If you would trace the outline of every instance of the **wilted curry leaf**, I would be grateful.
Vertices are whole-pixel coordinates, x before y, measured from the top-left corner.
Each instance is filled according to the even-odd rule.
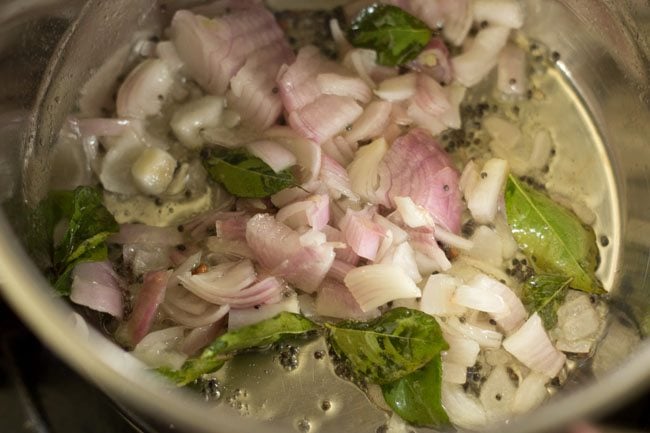
[[[556,203],[544,194],[529,187],[518,181],[511,175],[508,180],[505,191],[505,197],[507,217],[514,237],[523,251],[531,260],[537,271],[571,278],[571,287],[590,293],[603,293],[602,285],[595,276],[598,250],[593,229],[582,224],[573,212]]]
[[[539,274],[531,276],[524,284],[522,291],[522,300],[527,309],[531,314],[537,312],[541,318],[546,329],[550,329],[554,327],[557,322],[557,311],[564,301],[571,279],[563,276],[543,274]]]
[[[370,382],[384,384],[396,381],[424,366],[443,350],[447,349],[448,345],[444,340],[439,326],[434,318],[422,312],[405,308],[396,308],[385,313],[380,317],[369,322],[361,322],[349,321],[325,325],[329,330],[331,343],[336,352],[348,361],[355,372]]]

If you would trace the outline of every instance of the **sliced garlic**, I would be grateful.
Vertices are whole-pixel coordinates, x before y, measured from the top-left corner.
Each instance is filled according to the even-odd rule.
[[[152,147],[144,150],[131,167],[131,172],[135,184],[142,193],[155,195],[159,195],[165,191],[172,181],[177,162],[171,155],[162,149]]]

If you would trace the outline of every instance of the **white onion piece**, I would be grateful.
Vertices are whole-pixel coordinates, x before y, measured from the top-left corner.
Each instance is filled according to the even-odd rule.
[[[398,267],[391,265],[376,264],[372,265],[362,266],[349,271],[345,278],[344,282],[360,306],[363,312],[367,312],[384,304],[395,299],[412,298],[420,297],[421,293],[420,290],[408,276],[405,271]]]
[[[503,259],[508,260],[513,258],[519,249],[518,245],[512,234],[511,228],[508,224],[504,210],[502,209],[495,218],[494,224],[496,233],[500,236],[502,243],[502,247]]]
[[[443,360],[442,365],[442,380],[445,382],[455,384],[464,384],[467,379],[467,367],[457,364]]]
[[[159,148],[151,147],[144,150],[134,162],[131,168],[131,174],[136,187],[144,194],[155,195],[159,195],[163,193],[171,183],[177,166],[177,161],[167,152]]]
[[[293,229],[297,229],[301,227],[309,226],[316,230],[320,230],[327,225],[330,217],[329,208],[329,197],[325,195],[314,195],[303,201],[299,201],[288,205],[279,210],[276,216],[277,221],[285,224]]]
[[[164,99],[172,88],[173,80],[171,73],[166,64],[161,59],[150,59],[144,61],[133,70],[127,77],[118,92],[116,102],[116,110],[119,117],[139,119],[143,119],[149,116],[159,113]]]
[[[338,134],[356,121],[360,117],[363,112],[363,108],[352,98],[347,96],[340,96],[323,94],[313,102],[296,111],[290,113],[288,119],[289,125],[302,136],[319,144],[324,142]]]
[[[508,173],[508,162],[502,159],[493,158],[487,161],[483,167],[474,188],[465,192],[465,195],[470,212],[476,221],[482,224],[493,223],[498,209],[498,200],[502,193]]]
[[[491,316],[504,331],[508,335],[522,325],[526,319],[527,313],[520,298],[507,286],[498,281],[483,274],[477,274],[467,283],[470,285],[486,292],[490,292],[501,297],[507,306],[507,310],[500,313],[492,313]]]
[[[513,404],[513,412],[522,414],[528,412],[541,404],[548,396],[548,392],[546,388],[547,377],[538,373],[532,372],[522,380],[520,384],[515,396]]]
[[[503,261],[503,248],[501,238],[495,231],[486,226],[479,226],[474,232],[471,238],[473,246],[466,254],[478,260],[481,260],[494,266],[500,267]]]
[[[355,268],[355,265],[345,261],[336,259],[333,263],[327,275],[327,277],[333,280],[338,281],[344,281],[345,278],[349,271]]]
[[[178,326],[155,331],[149,334],[139,342],[132,352],[134,356],[145,363],[152,368],[167,367],[175,369],[179,369],[187,359],[187,355],[179,352],[177,347],[183,339],[185,328]]]
[[[184,339],[180,348],[181,352],[189,356],[195,355],[195,354],[206,346],[214,341],[222,330],[223,326],[222,322],[218,321],[207,325],[198,327],[191,330]]]
[[[175,47],[171,41],[161,41],[156,46],[156,55],[165,63],[167,67],[172,73],[176,73],[183,67],[183,63],[178,54]]]
[[[223,263],[215,266],[205,273],[193,275],[189,272],[178,276],[179,280],[184,287],[199,297],[215,304],[221,304],[224,297],[235,297],[239,292],[253,283],[256,277],[256,272],[250,260],[243,260],[238,263]]]
[[[373,101],[365,108],[363,114],[355,121],[350,130],[345,132],[343,136],[348,142],[357,142],[378,137],[385,128],[389,121],[392,111],[392,104],[386,101]]]
[[[474,19],[478,22],[486,21],[491,24],[517,29],[523,26],[524,20],[524,14],[520,3],[515,0],[478,0],[474,2]]]
[[[333,73],[322,73],[315,78],[320,90],[323,94],[350,97],[362,103],[368,103],[372,98],[372,91],[362,79]]]
[[[551,378],[556,376],[562,368],[566,360],[566,356],[555,348],[552,344],[543,326],[541,319],[536,312],[517,331],[504,340],[503,345],[505,349],[525,365],[535,371],[543,374]]]
[[[420,73],[416,75],[416,87],[413,99],[416,104],[426,113],[433,116],[439,115],[451,108],[450,102],[446,93],[442,86],[434,79],[426,74]]]
[[[172,304],[180,309],[193,315],[202,315],[213,305],[198,297],[184,288],[179,284],[171,286],[168,283],[168,288],[165,295],[165,304],[167,305]]]
[[[397,266],[404,270],[409,277],[415,282],[418,283],[423,280],[420,274],[415,257],[415,253],[411,246],[406,242],[395,245],[386,252],[378,263]]]
[[[451,263],[444,252],[437,243],[432,230],[409,230],[409,242],[416,252],[418,252],[432,259],[436,266],[436,271],[445,271],[451,268]]]
[[[420,302],[420,309],[424,312],[434,316],[449,316],[460,315],[466,312],[464,308],[452,302],[452,297],[456,289],[460,285],[460,281],[453,277],[445,274],[434,274],[429,277],[422,291],[422,296]]]
[[[478,430],[487,426],[487,414],[481,403],[474,397],[465,393],[461,385],[442,382],[442,403],[452,423],[459,427],[471,430]]]
[[[245,241],[239,240],[229,240],[213,236],[208,238],[206,242],[207,248],[218,257],[222,257],[227,260],[246,258],[250,259],[254,259],[254,253]]]
[[[336,161],[343,166],[347,166],[352,160],[359,146],[357,141],[349,141],[342,136],[338,135],[333,138],[322,143],[321,144],[321,148],[323,153]]]
[[[417,104],[414,102],[408,106],[407,113],[410,119],[418,126],[427,130],[434,136],[439,135],[448,128],[438,117],[428,113]]]
[[[230,305],[208,305],[205,310],[199,313],[193,313],[182,308],[170,302],[165,302],[161,307],[162,309],[169,318],[175,322],[190,327],[203,327],[217,322],[227,315],[230,310]]]
[[[263,140],[247,144],[246,147],[249,152],[263,161],[272,168],[274,172],[278,173],[296,164],[297,160],[295,156],[284,147],[270,140]]]
[[[155,270],[166,269],[171,265],[170,254],[170,247],[154,245],[138,244],[124,244],[122,248],[122,255],[124,262],[129,265],[132,271],[135,276],[140,276],[147,272]]]
[[[132,195],[138,192],[133,182],[131,174],[131,167],[146,147],[133,131],[129,130],[122,135],[109,149],[102,161],[99,176],[102,186],[108,191],[126,195]]]
[[[479,398],[483,405],[490,421],[495,422],[505,419],[512,414],[512,405],[516,395],[517,389],[510,378],[505,366],[499,364],[491,372],[484,383],[482,384]]]
[[[316,312],[319,316],[323,316],[344,319],[359,320],[363,321],[378,317],[380,314],[379,310],[375,308],[364,312],[347,287],[340,282],[326,279],[320,288],[316,300]]]
[[[528,89],[526,54],[523,49],[513,44],[508,44],[501,52],[498,59],[497,72],[498,70],[497,87],[502,93],[508,95],[515,95],[520,96],[524,94]]]
[[[334,247],[327,243],[316,246],[305,246],[301,244],[300,235],[285,225],[276,221],[271,215],[259,214],[251,218],[247,225],[246,238],[258,261],[262,266],[272,271],[273,274],[284,277],[303,291],[312,292],[316,290],[330,269],[335,258]]]
[[[376,196],[376,191],[379,186],[379,165],[386,154],[388,150],[388,144],[385,139],[379,138],[368,145],[360,148],[356,153],[352,162],[348,167],[349,174],[352,190],[360,196],[365,201],[373,203],[377,201]]]
[[[302,183],[307,183],[317,178],[321,168],[321,148],[315,143],[302,137],[288,127],[274,127],[265,132],[266,136],[284,147],[294,155],[296,156],[298,165],[300,168],[300,179]]]
[[[152,326],[160,305],[164,300],[168,281],[172,272],[166,271],[155,271],[149,272],[144,275],[144,281],[136,297],[133,308],[133,311],[127,323],[127,327],[130,339],[133,344],[139,343],[149,331]]]
[[[381,214],[376,213],[373,217],[373,221],[380,225],[384,229],[386,233],[391,232],[395,243],[399,244],[408,240],[409,236],[407,232],[391,221],[387,218],[380,215]]]
[[[442,327],[444,330],[457,336],[467,338],[476,341],[481,347],[490,348],[500,348],[503,337],[501,333],[466,323],[461,323],[457,317],[449,317]]]
[[[411,228],[426,227],[434,227],[434,220],[428,211],[421,206],[416,205],[410,197],[394,197],[394,201],[398,211],[404,223]]]
[[[343,60],[343,65],[347,68],[356,72],[358,76],[366,82],[370,87],[374,88],[378,82],[388,78],[397,76],[398,72],[397,68],[386,67],[378,65],[376,61],[377,57],[376,51],[370,49],[352,48],[345,56]]]
[[[443,9],[444,17],[443,33],[445,37],[455,45],[460,47],[470,30],[475,17],[473,13],[473,1],[469,0],[448,0],[441,2],[441,8]]]
[[[496,116],[489,116],[484,118],[482,124],[485,129],[492,138],[499,143],[501,147],[507,150],[513,150],[519,143],[522,136],[521,130],[514,123]]]
[[[347,40],[346,36],[339,23],[338,19],[334,18],[329,21],[329,26],[331,35],[337,46],[338,51],[339,55],[345,55],[352,47]]]
[[[551,154],[553,146],[553,140],[550,132],[546,129],[540,129],[535,134],[533,140],[533,146],[529,161],[530,168],[541,170],[548,164]]]
[[[225,102],[224,98],[215,96],[205,96],[183,105],[176,110],[171,118],[170,125],[175,135],[184,146],[190,149],[196,149],[201,147],[204,143],[204,139],[201,134],[203,130],[215,128],[220,125]]]
[[[445,336],[445,340],[449,345],[449,349],[442,354],[442,359],[447,362],[453,363],[461,366],[468,367],[473,366],[476,362],[480,351],[480,347],[477,342],[469,339],[450,336]]]
[[[359,257],[350,246],[345,243],[345,239],[343,233],[339,230],[330,226],[326,226],[321,230],[326,236],[326,240],[334,246],[336,250],[336,260],[344,262],[355,266],[359,261]]]
[[[257,323],[274,317],[282,312],[289,312],[299,314],[300,310],[297,295],[294,293],[289,296],[286,296],[278,302],[270,304],[266,304],[244,309],[232,309],[229,314],[228,319],[228,330],[232,330]]]
[[[508,311],[508,309],[503,299],[497,294],[483,290],[477,287],[466,285],[462,285],[456,289],[452,298],[452,302],[475,310],[498,314],[502,314]]]
[[[437,117],[438,121],[450,128],[455,129],[459,129],[461,126],[461,119],[460,106],[465,96],[466,88],[456,83],[444,88],[444,90],[450,103],[450,107],[439,115]]]
[[[320,181],[313,181],[297,187],[286,188],[271,196],[271,203],[278,208],[282,208],[294,202],[306,199],[308,197],[314,193],[325,193],[325,189]]]
[[[371,260],[374,260],[377,254],[378,249],[382,239],[385,235],[384,229],[372,220],[372,213],[367,211],[354,212],[349,208],[339,225],[346,242],[358,256]]]
[[[481,81],[497,63],[498,54],[505,45],[509,35],[510,29],[506,27],[490,27],[479,31],[470,48],[459,56],[452,58],[452,65],[457,80],[466,87],[472,87]]]
[[[345,168],[338,163],[338,162],[326,155],[322,155],[321,171],[319,175],[319,178],[329,191],[331,197],[335,200],[337,200],[344,196],[351,200],[359,200],[359,196],[352,190],[348,173]]]
[[[417,75],[414,73],[408,73],[395,77],[389,78],[381,82],[378,87],[374,92],[378,97],[389,102],[402,101],[406,100],[414,96],[416,92]]]
[[[72,273],[72,283],[70,299],[74,303],[85,306],[94,310],[106,313],[118,318],[122,318],[123,314],[123,298],[120,279],[114,271],[110,262],[99,262],[81,263],[76,265]]]
[[[565,341],[572,342],[579,340],[588,339],[595,340],[595,336],[600,327],[600,322],[598,313],[591,302],[588,295],[581,293],[570,291],[564,304],[557,309],[558,327],[561,332],[561,339]]]
[[[462,237],[437,226],[435,229],[435,238],[441,242],[451,247],[466,251],[471,250],[474,246],[473,241]]]
[[[190,256],[177,268],[174,271],[170,277],[168,283],[168,289],[175,286],[179,284],[178,276],[190,272],[200,264],[201,260],[202,253],[198,252]]]

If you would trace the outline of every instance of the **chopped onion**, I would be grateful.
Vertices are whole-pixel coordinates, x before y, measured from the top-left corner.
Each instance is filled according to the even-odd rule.
[[[450,40],[455,46],[460,46],[468,34],[475,18],[473,11],[474,7],[474,2],[469,0],[447,0],[440,3],[444,13],[444,18],[443,33],[446,39]]]
[[[376,192],[379,185],[379,165],[388,151],[388,144],[385,139],[379,138],[368,145],[360,148],[356,153],[352,162],[348,167],[349,174],[352,190],[360,196],[365,201],[373,203],[377,201]]]
[[[446,322],[442,325],[443,330],[457,336],[467,338],[476,341],[481,347],[490,348],[500,348],[503,336],[500,332],[498,332],[465,323],[461,323],[457,317],[449,317]]]
[[[483,274],[478,274],[470,280],[468,284],[485,292],[489,292],[501,297],[507,307],[506,311],[500,312],[494,312],[490,315],[504,331],[508,335],[512,332],[520,327],[524,322],[527,315],[525,308],[517,295],[507,286],[498,281]]]
[[[345,168],[341,166],[338,162],[326,155],[322,155],[322,159],[321,170],[319,178],[328,189],[331,197],[336,200],[340,199],[343,195],[352,200],[359,200],[359,196],[352,190],[348,173]]]
[[[238,263],[223,263],[216,266],[204,273],[193,275],[189,271],[177,277],[181,283],[186,288],[197,296],[209,302],[217,304],[222,304],[228,302],[223,302],[224,298],[232,297],[236,297],[238,293],[253,283],[256,277],[256,273],[251,260],[243,260]]]
[[[565,303],[557,309],[558,327],[561,332],[561,340],[572,342],[579,340],[588,339],[595,340],[595,337],[600,327],[600,321],[598,313],[591,302],[588,295],[572,291],[567,296]]]
[[[435,232],[435,238],[441,242],[451,247],[466,251],[471,250],[474,246],[473,240],[469,240],[448,231],[440,227],[436,227]]]
[[[517,389],[510,378],[505,366],[499,365],[492,370],[484,383],[482,384],[479,398],[482,403],[491,422],[502,421],[507,418],[512,414],[512,406]]]
[[[402,101],[409,99],[415,95],[416,89],[417,75],[414,73],[407,73],[396,77],[392,77],[385,80],[380,83],[378,88],[374,92],[378,97],[389,102]]]
[[[176,73],[183,67],[183,63],[178,54],[175,47],[171,41],[161,41],[156,46],[156,55],[165,63],[167,67],[172,73]]]
[[[125,264],[129,265],[132,271],[135,276],[140,276],[147,272],[156,270],[165,269],[171,265],[170,256],[170,251],[171,247],[147,244],[124,244],[122,250],[122,256]]]
[[[164,302],[161,307],[168,317],[175,322],[190,327],[201,327],[216,323],[228,314],[230,307],[229,305],[209,305],[201,313],[195,313],[185,310],[181,307],[171,302]]]
[[[322,152],[343,166],[347,166],[352,160],[356,151],[359,147],[358,142],[349,141],[342,136],[338,135],[333,138],[322,143],[321,144]]]
[[[478,430],[484,428],[487,424],[487,414],[481,403],[474,397],[464,392],[462,385],[448,383],[443,381],[442,386],[442,403],[452,423],[459,427],[471,430]]]
[[[289,312],[299,314],[300,310],[297,295],[294,293],[289,296],[282,297],[284,298],[277,303],[266,304],[244,309],[232,309],[229,314],[228,319],[228,330],[238,329],[242,327],[255,324],[267,319],[274,317],[282,312]]]
[[[364,312],[347,287],[341,283],[333,280],[326,279],[323,283],[318,293],[316,300],[316,312],[319,316],[323,316],[343,319],[362,320],[367,320],[380,316],[379,310],[375,308]]]
[[[444,382],[456,384],[464,384],[467,379],[467,367],[447,361],[442,361],[442,379]]]
[[[274,127],[265,132],[266,137],[271,139],[284,147],[294,155],[296,156],[298,165],[300,168],[300,182],[307,183],[315,180],[319,173],[321,168],[321,148],[315,143],[302,137],[288,127]]]
[[[541,404],[548,396],[548,392],[546,387],[547,377],[538,373],[532,372],[522,380],[520,384],[515,396],[513,404],[513,412],[522,414],[528,412]]]
[[[487,161],[483,167],[479,177],[476,181],[473,188],[465,190],[465,195],[470,212],[476,221],[482,224],[493,223],[498,209],[498,201],[502,193],[508,173],[508,162],[502,159],[493,158]]]
[[[396,224],[392,222],[387,218],[380,215],[381,214],[376,213],[373,217],[373,221],[382,227],[386,233],[392,233],[393,239],[395,243],[399,244],[408,240],[409,236],[407,232],[401,228]]]
[[[372,219],[372,213],[365,211],[355,212],[348,209],[345,215],[339,225],[344,236],[346,242],[358,256],[374,261],[381,241],[385,234],[383,228],[377,224]]]
[[[414,102],[426,113],[433,116],[439,115],[451,108],[451,106],[446,93],[441,85],[434,79],[428,75],[420,73],[416,75],[416,87],[415,94],[413,98]]]
[[[529,164],[532,169],[543,169],[548,163],[552,152],[553,144],[553,140],[550,132],[546,129],[540,129],[535,134],[533,138],[533,146],[530,157]]]
[[[329,26],[331,35],[337,46],[338,51],[340,55],[344,55],[352,48],[347,39],[344,32],[341,28],[339,21],[335,17],[329,21]]]
[[[290,126],[304,137],[317,143],[323,143],[342,131],[348,126],[352,124],[363,114],[363,109],[352,97],[329,95],[322,95],[313,102],[296,111],[291,112],[288,118],[288,122]]]
[[[306,200],[292,203],[280,209],[276,216],[277,221],[285,224],[293,229],[297,229],[301,227],[310,226],[316,230],[320,230],[327,225],[330,217],[329,208],[329,197],[325,195],[313,195]]]
[[[416,252],[418,252],[432,259],[435,264],[436,271],[445,271],[451,268],[451,264],[445,253],[438,244],[435,238],[432,230],[409,230],[409,242]]]
[[[250,153],[259,158],[272,168],[274,172],[278,173],[296,164],[297,160],[295,156],[284,147],[270,140],[263,140],[248,144],[246,147]]]
[[[450,275],[442,274],[434,274],[429,277],[422,291],[422,297],[420,301],[420,309],[424,312],[434,316],[451,316],[460,315],[465,312],[465,308],[452,302],[452,298],[456,288],[460,285],[460,281]]]
[[[330,278],[336,281],[344,281],[345,278],[349,271],[355,268],[355,265],[345,261],[336,259],[333,263],[327,275]]]
[[[495,26],[480,30],[469,49],[460,55],[452,58],[452,66],[458,81],[466,87],[472,87],[481,81],[493,68],[497,64],[498,54],[505,45],[508,39],[510,29],[506,27],[499,27]]]
[[[476,310],[490,313],[501,314],[508,311],[508,308],[502,298],[497,294],[480,289],[482,288],[466,285],[461,285],[456,289],[452,298],[452,302],[462,306]]]
[[[140,341],[134,349],[133,355],[153,368],[164,367],[179,369],[187,359],[187,355],[179,352],[176,348],[182,340],[184,335],[184,328],[179,326],[164,329],[150,333]]]
[[[207,248],[218,257],[228,260],[239,259],[243,258],[254,259],[254,253],[245,241],[237,240],[228,240],[213,236],[208,238],[206,242]]]
[[[363,113],[353,124],[349,131],[345,132],[343,136],[348,142],[357,142],[377,138],[386,127],[392,112],[392,104],[386,101],[373,101],[365,108]]]
[[[525,365],[535,371],[543,374],[551,378],[557,375],[564,365],[566,359],[565,355],[557,350],[552,344],[542,324],[541,318],[536,312],[517,331],[504,340],[503,347]]]
[[[404,270],[396,266],[379,264],[356,267],[346,275],[344,282],[360,306],[362,311],[367,312],[395,299],[414,298],[421,296],[420,290],[408,276]]]
[[[341,75],[333,73],[322,73],[315,78],[320,90],[323,94],[350,97],[362,103],[368,103],[372,98],[372,91],[364,81],[360,78]]]
[[[221,118],[224,108],[225,100],[221,97],[208,95],[185,104],[176,109],[170,121],[171,128],[175,135],[182,144],[189,149],[198,149],[203,145],[205,140],[201,133],[207,129],[212,129],[218,127],[221,123]]]
[[[515,0],[478,0],[474,2],[474,19],[479,22],[485,21],[491,24],[517,29],[523,26],[524,18],[523,11],[520,3]]]
[[[378,263],[397,266],[403,269],[406,273],[414,282],[419,283],[422,279],[417,264],[414,251],[407,241],[402,243],[395,245],[386,252]]]
[[[200,350],[215,340],[224,327],[221,321],[218,321],[213,323],[195,328],[190,331],[183,341],[181,347],[181,352],[189,356],[195,355]]]
[[[520,96],[524,94],[528,89],[526,54],[523,49],[513,44],[508,44],[501,52],[498,59],[498,71],[497,86],[500,91],[507,95],[515,95]]]
[[[414,61],[410,62],[407,66],[414,71],[425,73],[431,76],[440,83],[446,85],[451,84],[453,77],[453,73],[450,62],[449,51],[443,39],[439,37],[433,37],[427,46],[418,56]]]
[[[74,303],[85,306],[94,310],[107,313],[117,318],[122,318],[123,314],[123,299],[121,286],[122,284],[118,276],[114,271],[110,262],[105,261],[99,262],[80,263],[76,265],[72,273],[72,283],[70,299]]]
[[[495,231],[486,226],[479,226],[474,232],[471,238],[473,245],[473,247],[466,253],[471,257],[485,262],[497,267],[500,267],[503,262],[503,248],[501,238]]]
[[[480,351],[480,347],[477,342],[469,339],[450,336],[445,336],[445,340],[449,345],[449,349],[445,352],[443,352],[442,357],[444,361],[456,364],[465,367],[472,367],[476,362]]]
[[[286,188],[271,196],[271,203],[278,208],[282,208],[294,202],[306,199],[308,197],[313,193],[324,193],[325,189],[320,181],[313,181],[297,187]]]
[[[167,284],[172,272],[167,270],[149,272],[144,275],[144,282],[137,295],[135,301],[132,314],[128,321],[127,326],[132,344],[138,344],[150,330],[157,313],[160,304],[164,301]]]
[[[410,197],[394,197],[394,201],[398,211],[404,223],[408,226],[413,228],[424,227],[434,227],[434,221],[429,212],[421,206],[416,205]]]

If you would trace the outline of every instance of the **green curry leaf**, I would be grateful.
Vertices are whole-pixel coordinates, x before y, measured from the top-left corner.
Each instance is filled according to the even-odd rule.
[[[213,149],[203,160],[203,164],[212,180],[222,184],[228,192],[237,197],[250,198],[260,198],[267,197],[289,187],[296,185],[295,175],[288,169],[277,173],[265,162],[242,149]]]
[[[188,360],[179,370],[159,369],[161,374],[177,382],[180,387],[196,380],[205,374],[211,373],[221,368],[227,359],[240,351],[269,345],[289,337],[297,337],[319,329],[319,325],[298,314],[287,312],[282,312],[274,317],[255,324],[243,327],[223,334],[207,347],[198,358]]]
[[[422,312],[405,308],[396,308],[385,313],[377,319],[365,323],[350,321],[327,325],[332,346],[337,353],[348,361],[355,373],[374,383],[383,384],[393,382],[423,367],[448,346],[444,340],[439,326],[434,318]]]
[[[348,34],[348,38],[353,46],[358,47],[372,49],[377,52],[377,62],[382,65],[389,66],[397,66],[402,65],[416,58],[429,42],[432,36],[432,31],[425,23],[396,6],[390,5],[376,4],[363,9],[351,25]]]
[[[383,385],[382,389],[385,401],[402,419],[416,426],[423,426],[437,428],[448,426],[450,422],[447,414],[441,403],[442,363],[440,354],[438,354],[424,367],[394,382]]]
[[[546,329],[550,329],[554,327],[557,322],[557,310],[562,305],[568,290],[571,279],[563,276],[543,274],[539,274],[531,276],[525,283],[522,290],[522,301],[531,314],[537,312],[542,320]]]
[[[590,293],[603,293],[602,285],[595,276],[598,252],[593,229],[582,224],[576,216],[569,210],[556,203],[544,194],[529,187],[520,182],[511,175],[508,180],[505,191],[506,210],[509,223],[514,237],[523,251],[531,260],[537,271],[571,278],[571,287]]]

